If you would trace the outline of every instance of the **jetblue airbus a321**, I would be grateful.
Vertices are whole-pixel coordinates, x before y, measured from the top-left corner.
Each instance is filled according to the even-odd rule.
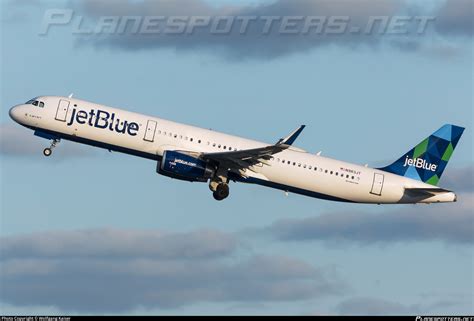
[[[450,202],[456,201],[456,193],[436,186],[463,132],[464,128],[447,123],[390,165],[380,168],[371,168],[311,154],[292,145],[304,128],[304,124],[272,145],[264,143],[114,108],[69,97],[40,96],[10,109],[10,117],[18,123],[33,130],[35,135],[53,141],[43,152],[45,156],[50,156],[54,147],[64,139],[146,158],[157,162],[156,172],[165,176],[192,182],[207,182],[216,200],[222,200],[229,196],[229,181],[252,183],[322,199],[347,202],[383,204]]]

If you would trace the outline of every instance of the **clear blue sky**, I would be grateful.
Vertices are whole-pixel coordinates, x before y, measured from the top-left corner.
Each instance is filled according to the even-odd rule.
[[[336,314],[343,313],[474,314],[473,189],[472,183],[473,147],[473,52],[472,31],[446,27],[408,40],[420,45],[409,51],[386,44],[393,39],[384,39],[379,43],[350,46],[338,41],[307,48],[283,36],[277,42],[296,50],[289,52],[272,43],[268,43],[282,53],[271,57],[258,54],[247,55],[236,45],[227,43],[222,51],[197,40],[194,50],[179,41],[172,46],[129,44],[124,40],[79,39],[68,26],[54,27],[46,36],[37,35],[46,8],[73,8],[78,15],[103,14],[107,1],[60,3],[33,1],[2,2],[1,43],[1,204],[0,231],[5,255],[0,260],[0,308],[3,314],[59,313],[216,314]],[[457,175],[461,201],[456,204],[421,206],[374,206],[333,203],[249,185],[232,185],[229,200],[215,202],[206,184],[180,182],[157,175],[153,161],[62,142],[51,159],[42,157],[41,151],[48,143],[10,121],[7,109],[38,95],[67,95],[72,93],[79,98],[272,143],[301,124],[308,125],[296,144],[306,150],[361,164],[380,165],[397,158],[446,122],[467,127],[445,174]],[[389,217],[394,226],[384,234],[364,238],[357,229],[357,218],[343,230],[301,241],[280,239],[272,233],[275,222],[289,220],[297,222],[330,216],[344,218],[351,213],[381,221]],[[143,235],[166,233],[171,238],[155,245],[172,253],[178,242],[197,239],[195,246],[209,247],[207,234],[218,233],[213,244],[228,236],[235,243],[224,253],[185,258],[146,252],[145,258],[120,252],[132,245],[155,248]],[[110,287],[110,292],[130,292],[130,298],[124,294],[103,305],[89,301],[90,293],[101,293],[100,287]],[[146,279],[148,275],[171,265],[187,271],[172,278]],[[98,265],[104,264],[111,274],[123,275],[123,288],[115,287]],[[228,1],[228,6],[262,6],[264,1]],[[141,1],[120,2],[116,12],[140,7]],[[215,2],[190,1],[200,10],[214,10]],[[255,260],[280,269],[268,276]],[[112,248],[121,253],[119,262],[111,263],[109,254]],[[90,281],[88,292],[70,279]],[[211,276],[208,289],[199,282],[202,275]],[[463,232],[472,235],[463,241],[455,236]],[[470,2],[449,1],[454,8]],[[432,8],[443,8],[444,1],[435,1]],[[58,298],[62,295],[73,297],[69,301]],[[233,53],[238,51],[242,59],[236,59]],[[260,281],[248,282],[252,275]],[[446,225],[446,231],[435,229]],[[193,5],[184,14],[191,14]]]

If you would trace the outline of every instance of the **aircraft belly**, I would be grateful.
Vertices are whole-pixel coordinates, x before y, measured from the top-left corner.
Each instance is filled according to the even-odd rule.
[[[307,172],[296,170],[292,170],[284,171],[275,167],[271,168],[265,167],[261,169],[261,174],[269,181],[276,184],[285,185],[317,194],[325,195],[336,198],[361,203],[398,203],[403,195],[403,191],[399,183],[387,177],[380,195],[371,194],[372,180],[368,179],[374,174],[370,172],[366,175],[362,175],[358,182],[339,177],[331,176],[328,174],[319,172],[313,174],[314,178]]]

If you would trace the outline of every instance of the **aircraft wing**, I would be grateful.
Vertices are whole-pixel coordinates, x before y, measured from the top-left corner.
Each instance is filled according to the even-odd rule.
[[[268,160],[271,159],[271,156],[284,150],[290,147],[291,145],[302,131],[306,125],[302,125],[286,137],[279,140],[276,144],[252,149],[225,152],[209,153],[201,153],[200,158],[229,167],[231,169],[240,170],[245,169],[260,163],[267,165],[269,165]]]

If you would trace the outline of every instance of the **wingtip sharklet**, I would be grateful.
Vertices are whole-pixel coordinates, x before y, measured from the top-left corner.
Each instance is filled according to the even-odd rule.
[[[297,138],[301,133],[306,126],[307,125],[301,125],[287,136],[287,137],[280,139],[277,144],[285,144],[291,146]]]

